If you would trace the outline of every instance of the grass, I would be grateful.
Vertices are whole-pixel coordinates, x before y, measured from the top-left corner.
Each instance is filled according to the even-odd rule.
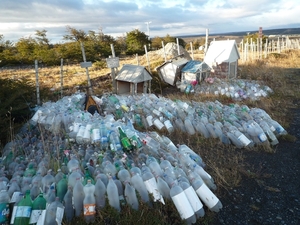
[[[290,108],[296,108],[294,103],[300,101],[300,72],[294,68],[300,68],[300,52],[291,50],[278,54],[270,54],[266,59],[240,62],[238,78],[259,81],[270,87],[274,92],[271,96],[255,101],[247,99],[239,103],[263,109],[275,120],[287,129],[293,116],[286,116]],[[256,179],[262,176],[258,171],[245,171],[244,151],[264,151],[272,154],[276,152],[276,148],[260,146],[249,149],[237,149],[232,146],[225,146],[215,139],[206,139],[198,135],[190,136],[179,131],[169,137],[176,144],[186,144],[201,156],[206,164],[206,170],[214,179],[218,187],[215,193],[220,199],[226,194],[226,190],[238,186],[244,175]],[[30,108],[36,104],[35,94],[35,75],[33,70],[10,70],[1,72],[1,116],[0,129],[2,137],[1,141],[3,149],[5,143],[15,138],[20,125],[30,118],[31,113]],[[152,207],[141,204],[138,212],[124,205],[120,214],[113,209],[108,206],[97,212],[96,224],[179,224],[183,224],[173,204],[167,202],[165,206],[154,202]],[[39,76],[42,102],[53,101],[60,99],[60,68],[41,68],[39,72]],[[64,95],[71,94],[78,90],[84,90],[87,85],[85,69],[75,66],[64,66]],[[101,78],[110,73],[109,69],[100,69],[91,67],[89,71],[91,80],[100,80],[94,87],[94,94],[99,95],[112,90],[111,82]],[[166,94],[165,98],[178,99],[185,101],[212,101],[217,100],[225,104],[232,103],[231,98],[206,95],[186,95],[179,92]],[[160,95],[167,86],[161,82],[154,68],[162,63],[163,58],[150,55],[151,69],[154,77],[152,85],[153,92]],[[206,216],[198,220],[200,224],[209,224],[214,220],[215,214],[206,209]],[[137,64],[136,56],[121,59],[120,64]],[[69,223],[64,220],[64,224],[84,224],[84,218],[76,218]],[[58,144],[53,143],[49,140],[43,139],[45,150]],[[287,134],[278,141],[295,141],[295,137]],[[147,67],[147,60],[144,56],[139,58],[139,64]],[[52,156],[53,169],[56,169],[58,156]],[[195,59],[202,59],[203,55],[194,53]],[[47,132],[43,128],[39,128],[41,136]],[[253,210],[258,210],[256,205],[252,205]],[[265,187],[272,191],[278,191],[270,187]]]

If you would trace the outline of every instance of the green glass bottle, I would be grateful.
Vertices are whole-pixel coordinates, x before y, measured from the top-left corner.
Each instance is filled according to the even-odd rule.
[[[83,185],[85,185],[89,182],[87,181],[90,180],[92,184],[95,184],[95,182],[92,176],[89,171],[88,167],[86,166],[84,170],[85,170],[84,180],[83,181]]]
[[[25,195],[23,199],[18,203],[14,220],[14,225],[24,225],[29,224],[32,208],[32,201],[30,195],[30,190],[27,190]]]
[[[120,137],[121,143],[125,151],[129,152],[133,150],[133,146],[130,141],[129,139],[123,130],[119,127],[118,128]]]
[[[32,212],[30,217],[29,224],[36,224],[38,221],[40,216],[42,215],[44,209],[45,211],[46,209],[46,200],[43,195],[43,193],[40,193],[39,196],[36,197],[32,204]]]
[[[57,184],[56,191],[57,189],[57,197],[59,197],[59,200],[62,202],[65,195],[68,189],[68,183],[66,177],[66,175],[63,175],[63,177]]]

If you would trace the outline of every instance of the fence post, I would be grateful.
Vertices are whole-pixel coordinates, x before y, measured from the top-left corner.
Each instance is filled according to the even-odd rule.
[[[37,105],[40,105],[40,97],[39,82],[38,67],[38,60],[35,60],[35,67],[36,83],[36,87],[37,101]]]
[[[61,99],[63,96],[63,58],[61,58],[60,74],[60,78],[61,88]]]
[[[192,56],[193,61],[194,59],[193,47],[193,43],[191,42],[190,42],[190,45]]]
[[[88,67],[85,67],[86,71],[87,78],[88,84],[88,88],[90,96],[91,95],[93,95],[93,92],[90,80],[89,74]],[[83,43],[81,42],[80,42],[82,53],[84,63],[85,61],[86,63],[86,57]]]
[[[164,55],[164,59],[166,63],[167,59],[165,49],[164,42],[162,40],[162,44]]]
[[[115,93],[117,93],[117,89],[116,80],[115,68],[111,68],[111,75],[113,84],[114,92]],[[109,45],[111,46],[112,56],[114,59],[115,57],[115,53],[113,44]]]

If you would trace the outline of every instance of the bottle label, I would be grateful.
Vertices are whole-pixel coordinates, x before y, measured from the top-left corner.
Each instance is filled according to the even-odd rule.
[[[91,215],[95,215],[96,211],[95,210],[95,204],[84,204],[84,215],[86,216]]]
[[[64,208],[60,207],[57,207],[56,214],[56,220],[57,224],[61,224],[63,219],[64,212]]]
[[[172,200],[177,209],[178,213],[179,212],[181,219],[184,219],[182,220],[192,217],[194,215],[194,211],[189,201],[184,192],[182,192],[172,197]]]
[[[32,210],[30,218],[29,224],[37,223],[39,219],[40,216],[42,215],[43,211],[47,211],[45,210]]]
[[[146,117],[147,122],[149,127],[151,127],[153,125],[152,121],[153,117],[150,115]]]
[[[195,212],[199,211],[202,207],[203,209],[203,205],[196,193],[192,186],[188,187],[188,188],[184,190],[184,192],[188,199],[194,211]]]
[[[79,123],[74,122],[73,130],[74,132],[78,132],[79,130],[79,128],[81,124]]]
[[[239,140],[245,145],[243,146],[248,146],[251,142],[244,134],[242,134],[238,137],[238,141]]]
[[[164,125],[159,119],[155,119],[154,121],[154,125],[160,130],[164,127]]]
[[[155,115],[160,116],[160,112],[157,110],[155,109],[152,111]]]
[[[172,122],[171,124],[170,120],[166,120],[165,122],[164,120],[164,124],[168,131],[169,130],[173,128]]]
[[[83,137],[85,130],[85,126],[83,125],[81,125],[77,134],[77,137]]]
[[[30,218],[31,212],[32,207],[28,206],[17,206],[16,214],[15,217],[25,217]]]
[[[204,184],[200,186],[196,191],[197,194],[205,205],[209,208],[211,209],[212,208],[217,204],[219,200],[210,190],[205,184]]]
[[[267,140],[267,135],[266,137],[265,133],[262,133],[258,135],[259,140],[262,142],[268,141]]]
[[[93,138],[94,143],[95,142],[100,140],[100,130],[98,129],[94,129],[92,130]]]
[[[0,206],[0,213],[1,211],[0,218],[0,224],[4,223],[8,221],[10,211],[9,208],[9,204],[7,203],[1,203]]]

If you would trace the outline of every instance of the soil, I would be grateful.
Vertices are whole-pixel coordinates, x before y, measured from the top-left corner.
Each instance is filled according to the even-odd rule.
[[[300,224],[300,155],[299,151],[300,141],[300,106],[297,102],[297,109],[291,109],[291,115],[293,115],[293,119],[290,127],[286,129],[290,135],[297,137],[294,142],[282,140],[276,147],[276,153],[256,152],[244,152],[247,170],[249,174],[244,176],[239,186],[230,190],[220,199],[223,205],[223,209],[215,215],[214,225],[229,224],[253,225],[257,224],[268,225],[287,225]]]

